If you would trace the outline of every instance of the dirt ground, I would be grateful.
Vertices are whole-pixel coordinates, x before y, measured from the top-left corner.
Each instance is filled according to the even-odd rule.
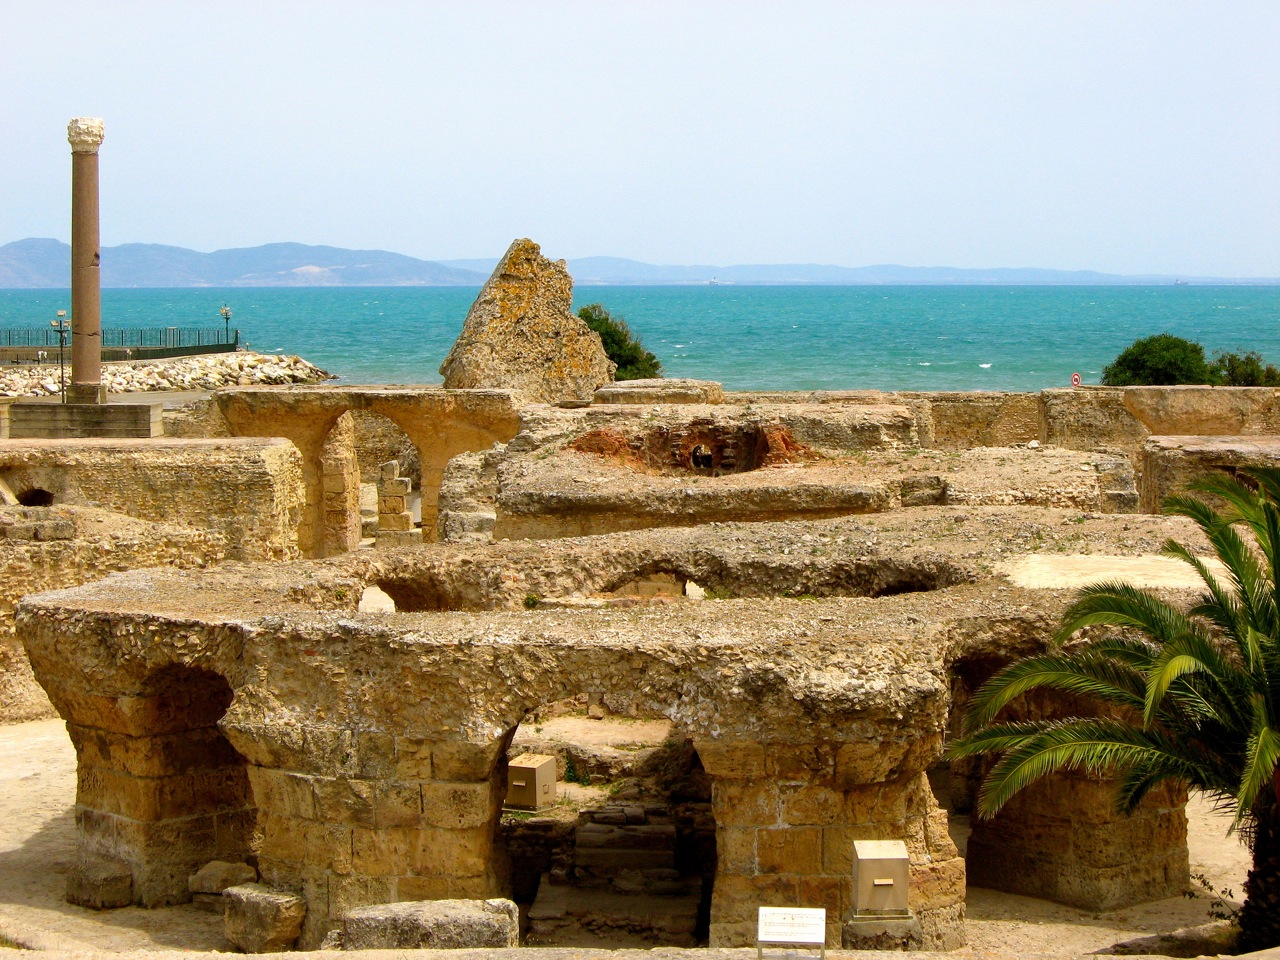
[[[0,726],[0,936],[32,948],[63,951],[226,950],[219,917],[188,905],[154,910],[127,908],[99,913],[67,904],[61,896],[74,855],[75,760],[61,720]],[[1037,900],[971,887],[968,896],[968,945],[959,955],[1049,956],[1062,957],[1109,951],[1112,946],[1207,922],[1208,900],[1175,898],[1107,913],[1092,913]],[[1205,802],[1194,798],[1189,806],[1192,873],[1206,874],[1213,886],[1233,889],[1238,902],[1248,861],[1246,850],[1226,833],[1227,819],[1213,813]],[[588,721],[573,725],[587,728],[596,742],[636,742],[637,724]],[[958,817],[952,827],[958,843],[965,841],[968,825]],[[1149,945],[1130,952],[1158,952]]]

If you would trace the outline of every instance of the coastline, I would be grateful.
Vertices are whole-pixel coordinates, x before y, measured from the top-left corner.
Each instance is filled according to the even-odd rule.
[[[198,391],[235,386],[302,384],[322,382],[334,378],[328,372],[296,355],[263,354],[250,351],[234,352],[158,360],[119,361],[102,364],[102,381],[110,394]],[[56,364],[16,365],[0,368],[0,398],[20,399],[58,396],[60,392],[60,367]],[[63,371],[70,383],[70,364]]]
[[[577,285],[574,306],[600,302],[620,318],[662,362],[666,376],[719,381],[729,390],[1033,391],[1068,386],[1077,371],[1085,384],[1098,383],[1102,368],[1139,337],[1164,331],[1203,343],[1206,350],[1257,350],[1270,362],[1280,362],[1280,287],[746,287],[592,287]],[[226,301],[248,346],[264,353],[299,354],[351,384],[439,384],[439,368],[457,337],[477,292],[470,288],[316,288],[104,289],[102,314],[107,327],[150,328],[178,325],[223,329],[217,312]],[[39,327],[66,305],[64,291],[0,291],[0,330]]]

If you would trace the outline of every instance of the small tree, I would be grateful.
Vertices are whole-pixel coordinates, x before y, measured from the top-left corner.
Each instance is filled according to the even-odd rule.
[[[618,366],[614,378],[619,381],[662,377],[661,364],[654,354],[645,350],[640,340],[634,337],[622,317],[615,318],[600,303],[586,305],[579,309],[578,316],[601,338],[606,355]]]
[[[1228,386],[1280,386],[1280,370],[1270,364],[1266,364],[1262,356],[1256,351],[1248,351],[1242,354],[1218,351],[1209,365],[1211,383]]]
[[[1137,340],[1127,348],[1110,364],[1104,367],[1101,383],[1106,386],[1205,384],[1212,382],[1203,347],[1199,344],[1167,333],[1163,333]]]

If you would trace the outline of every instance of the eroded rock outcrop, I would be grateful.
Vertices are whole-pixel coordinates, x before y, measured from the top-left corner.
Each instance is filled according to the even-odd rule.
[[[539,246],[528,239],[518,239],[511,245],[471,307],[461,333],[440,369],[448,389],[493,388],[510,389],[526,402],[555,402],[568,399],[591,401],[596,388],[611,381],[616,367],[606,356],[599,337],[571,312],[572,282],[563,260],[554,262],[541,255]]]

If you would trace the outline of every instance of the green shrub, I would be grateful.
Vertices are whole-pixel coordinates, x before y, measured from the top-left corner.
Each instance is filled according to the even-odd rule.
[[[1262,356],[1256,351],[1247,351],[1242,354],[1218,351],[1209,365],[1210,382],[1218,385],[1231,386],[1280,386],[1280,370],[1270,364],[1266,364]]]
[[[619,381],[662,377],[661,365],[655,355],[645,350],[639,339],[634,337],[623,319],[614,317],[599,303],[584,306],[578,310],[578,316],[595,332],[600,336],[607,356],[618,366],[614,378]]]
[[[1212,382],[1203,347],[1199,344],[1167,333],[1163,333],[1137,340],[1127,348],[1110,364],[1104,367],[1101,383],[1107,386],[1167,385],[1186,384],[1207,384]]]

